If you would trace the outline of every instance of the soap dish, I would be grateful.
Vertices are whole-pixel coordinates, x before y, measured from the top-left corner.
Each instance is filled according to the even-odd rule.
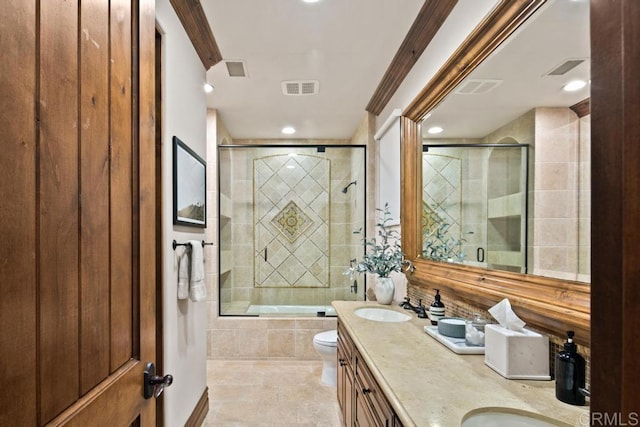
[[[445,336],[455,338],[465,338],[465,319],[453,317],[444,317],[438,320],[437,330],[439,334]]]
[[[445,336],[438,333],[438,326],[424,326],[424,331],[432,337],[455,353],[460,354],[485,354],[485,346],[468,346],[465,342],[465,338],[457,338]]]

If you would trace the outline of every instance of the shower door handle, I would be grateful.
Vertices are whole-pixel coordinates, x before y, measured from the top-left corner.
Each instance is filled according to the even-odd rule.
[[[268,258],[268,254],[267,249],[268,251],[268,247],[265,247],[263,251],[264,253],[264,261],[267,262]]]
[[[484,248],[480,247],[478,248],[477,249],[477,262],[484,262],[485,258],[485,253]]]

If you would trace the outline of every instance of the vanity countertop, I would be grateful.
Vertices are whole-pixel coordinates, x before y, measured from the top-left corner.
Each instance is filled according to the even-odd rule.
[[[589,408],[565,404],[555,398],[555,381],[507,380],[484,364],[484,355],[457,355],[424,332],[423,327],[430,324],[429,319],[420,319],[413,313],[399,307],[395,302],[391,305],[381,305],[375,302],[349,301],[333,301],[333,305],[341,322],[352,338],[357,348],[404,426],[459,426],[464,415],[474,409],[486,407],[505,407],[528,411],[556,419],[573,426],[589,425]],[[355,308],[371,305],[411,314],[411,320],[398,323],[377,322],[361,318],[354,314]]]

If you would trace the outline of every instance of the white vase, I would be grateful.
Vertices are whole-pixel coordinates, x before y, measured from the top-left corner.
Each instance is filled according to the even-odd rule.
[[[389,305],[393,300],[394,295],[395,291],[395,286],[393,280],[389,277],[378,277],[375,288],[375,294],[377,302],[381,304]]]

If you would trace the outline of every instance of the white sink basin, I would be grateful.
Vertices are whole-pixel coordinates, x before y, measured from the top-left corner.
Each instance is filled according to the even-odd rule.
[[[410,320],[411,316],[404,313],[399,312],[388,309],[380,308],[376,308],[362,307],[355,310],[354,313],[358,316],[362,318],[374,321],[383,322],[402,322]]]
[[[548,417],[534,413],[510,408],[491,407],[475,409],[471,411],[464,416],[460,427],[559,427],[571,427],[570,425]]]

